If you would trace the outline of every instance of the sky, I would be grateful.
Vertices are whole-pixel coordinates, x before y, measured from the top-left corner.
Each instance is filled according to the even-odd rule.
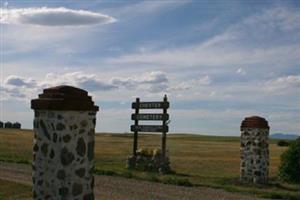
[[[100,109],[97,115],[97,132],[129,132],[131,123],[131,104],[137,96],[143,101],[160,101],[166,93],[170,102],[170,133],[193,133],[211,135],[239,135],[241,121],[246,117],[257,115],[268,119],[271,134],[278,132],[300,134],[300,1],[249,1],[225,1],[217,0],[213,1],[195,0],[179,1],[173,0],[156,1],[56,0],[1,0],[0,24],[1,28],[0,109],[0,121],[19,121],[24,128],[32,129],[33,112],[30,108],[30,100],[36,98],[46,88],[59,85],[70,85],[87,90]]]

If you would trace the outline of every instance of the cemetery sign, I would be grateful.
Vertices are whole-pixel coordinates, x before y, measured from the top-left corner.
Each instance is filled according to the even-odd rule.
[[[131,131],[134,132],[133,154],[135,157],[136,155],[137,148],[138,142],[138,133],[141,132],[161,132],[162,134],[162,156],[165,157],[166,151],[166,134],[169,130],[168,129],[167,121],[169,120],[169,113],[168,115],[167,110],[169,107],[169,103],[167,99],[167,98],[166,94],[162,102],[140,102],[140,98],[137,98],[135,102],[132,103],[132,109],[135,109],[135,113],[131,115],[131,119],[134,120],[134,125],[131,126]],[[162,109],[162,113],[140,113],[140,109]],[[160,125],[140,125],[139,122],[141,121],[160,121],[163,123]]]

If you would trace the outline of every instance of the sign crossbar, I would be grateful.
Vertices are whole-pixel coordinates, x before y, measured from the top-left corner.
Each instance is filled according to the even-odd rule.
[[[157,121],[169,120],[169,115],[167,114],[158,114],[147,113],[143,114],[132,114],[131,119],[133,120],[137,120],[135,119],[140,120]]]

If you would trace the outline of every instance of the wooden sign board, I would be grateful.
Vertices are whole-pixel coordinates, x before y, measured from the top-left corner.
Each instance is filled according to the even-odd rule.
[[[154,125],[132,125],[131,127],[131,131],[136,132],[134,131],[143,132],[168,132],[168,126]]]
[[[168,101],[167,95],[165,95],[162,101],[144,102],[140,102],[140,98],[136,98],[136,101],[132,103],[132,108],[135,109],[135,113],[131,115],[131,119],[134,120],[134,125],[131,126],[131,131],[134,132],[133,151],[133,156],[137,156],[138,138],[138,133],[141,132],[161,132],[162,134],[162,138],[161,136],[162,142],[162,157],[165,157],[166,153],[166,135],[169,130],[168,125],[169,115],[167,112],[168,107],[169,109],[170,104]],[[139,121],[162,121],[162,125],[139,125]],[[162,109],[162,113],[140,113],[140,109]]]
[[[147,120],[160,121],[167,120],[169,119],[169,115],[167,114],[157,114],[147,113],[149,114],[144,113],[146,114],[132,114],[131,119],[134,120]]]
[[[141,109],[165,109],[169,108],[169,102],[140,102],[138,108]],[[135,109],[137,108],[136,102],[133,102],[132,104],[132,108]]]

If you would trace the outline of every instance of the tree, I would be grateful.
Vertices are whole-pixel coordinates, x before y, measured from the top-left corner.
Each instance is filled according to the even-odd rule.
[[[282,180],[289,182],[300,183],[300,136],[296,141],[292,142],[287,151],[282,154],[281,159],[281,163],[279,169],[279,175]]]
[[[290,145],[290,142],[285,140],[279,140],[277,143],[278,146],[285,147]]]

